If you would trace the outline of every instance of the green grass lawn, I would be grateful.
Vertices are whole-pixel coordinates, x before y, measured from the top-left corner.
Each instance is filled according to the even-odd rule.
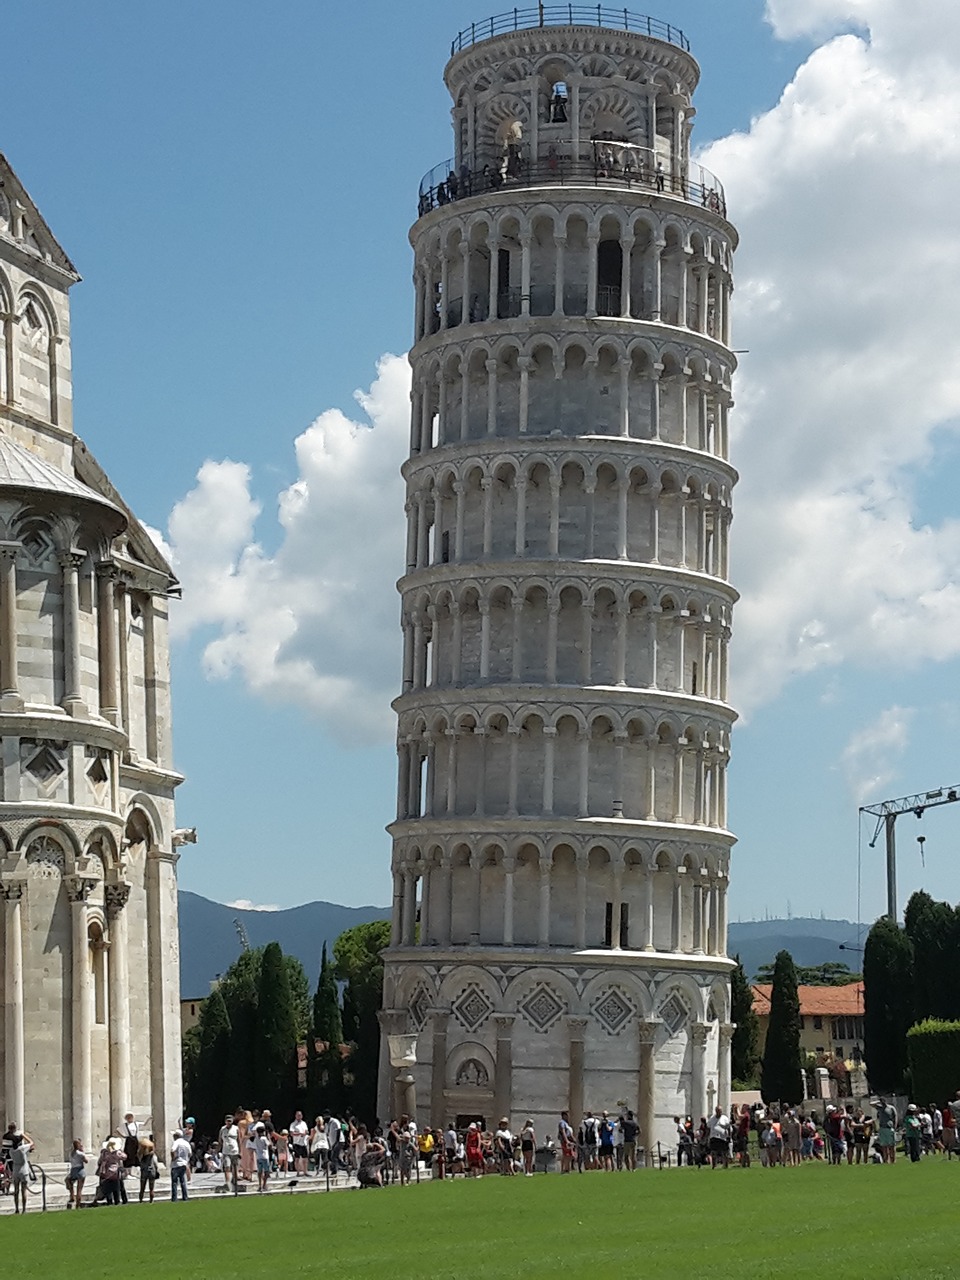
[[[900,1161],[892,1168],[806,1165],[797,1169],[703,1170],[502,1178],[324,1195],[254,1197],[40,1215],[7,1219],[2,1238],[15,1272],[48,1280],[77,1280],[123,1273],[153,1278],[220,1280],[332,1274],[352,1280],[466,1280],[507,1277],[676,1277],[837,1277],[846,1280],[952,1280],[960,1274],[956,1232],[960,1163],[934,1158],[915,1166]]]

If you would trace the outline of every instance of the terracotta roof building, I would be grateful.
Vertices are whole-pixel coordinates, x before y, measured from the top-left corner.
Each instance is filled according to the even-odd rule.
[[[848,1061],[862,1062],[863,1024],[863,983],[858,982],[839,986],[798,986],[801,1020],[801,1047],[804,1053],[828,1055]],[[760,1022],[759,1040],[761,1052],[764,1046],[769,1018],[772,984],[756,983],[752,985],[754,1010]]]

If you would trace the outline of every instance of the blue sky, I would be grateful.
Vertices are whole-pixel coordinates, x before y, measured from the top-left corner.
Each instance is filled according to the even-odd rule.
[[[380,357],[406,352],[413,316],[408,237],[420,175],[452,151],[443,68],[453,34],[487,11],[431,0],[402,8],[372,0],[346,7],[303,3],[8,3],[2,25],[18,66],[5,102],[0,144],[85,279],[73,292],[76,426],[138,513],[172,541],[185,591],[173,657],[180,821],[201,831],[181,863],[181,885],[214,898],[284,906],[319,897],[351,904],[386,901],[395,773],[388,700],[398,683],[400,643],[390,579],[399,571],[401,492],[395,478],[405,432],[403,366]],[[744,348],[733,449],[743,480],[736,497],[733,574],[745,597],[736,623],[734,702],[747,713],[735,737],[730,820],[737,835],[730,918],[787,911],[857,917],[858,802],[960,781],[954,745],[960,725],[956,470],[960,408],[954,310],[957,253],[951,220],[959,199],[954,48],[933,0],[905,7],[891,0],[675,0],[654,12],[686,30],[702,69],[695,140],[723,181],[741,234],[734,344]],[[926,816],[926,870],[920,867],[913,820],[901,826],[902,886],[960,898],[957,807]],[[882,857],[864,849],[862,915],[883,909]],[[359,548],[370,577],[350,583],[344,566]]]

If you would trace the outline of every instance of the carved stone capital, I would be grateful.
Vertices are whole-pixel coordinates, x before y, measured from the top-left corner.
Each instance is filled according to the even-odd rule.
[[[69,902],[74,903],[85,903],[98,881],[81,875],[72,875],[64,878],[64,882]]]
[[[25,881],[17,880],[7,879],[0,881],[0,895],[6,902],[14,902],[19,901],[23,898],[25,889]]]
[[[638,1036],[639,1042],[643,1045],[653,1045],[655,1041],[658,1029],[663,1024],[657,1019],[651,1019],[649,1020],[642,1020],[637,1023]]]
[[[729,1046],[736,1030],[737,1024],[730,1023],[728,1024],[720,1024],[719,1031],[719,1042],[722,1049]]]
[[[704,1023],[692,1023],[690,1027],[690,1033],[692,1042],[695,1047],[700,1050],[705,1049],[710,1033],[710,1024]]]
[[[125,882],[107,883],[104,890],[106,911],[109,918],[115,918],[126,905],[131,891],[131,885]]]

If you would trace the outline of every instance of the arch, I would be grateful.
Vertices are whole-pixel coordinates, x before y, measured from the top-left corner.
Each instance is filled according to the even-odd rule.
[[[453,1047],[448,1053],[445,1068],[445,1084],[448,1089],[465,1088],[464,1084],[457,1084],[459,1074],[468,1062],[477,1062],[487,1074],[488,1086],[479,1086],[480,1090],[487,1092],[492,1089],[495,1073],[495,1061],[490,1051],[481,1042],[470,1040],[461,1042]]]

